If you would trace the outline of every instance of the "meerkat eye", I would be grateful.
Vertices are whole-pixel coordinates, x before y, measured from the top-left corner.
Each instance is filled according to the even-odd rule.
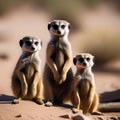
[[[88,58],[85,59],[89,62],[90,60],[89,56]]]
[[[25,41],[25,44],[29,46],[31,46],[31,42],[29,41]]]
[[[79,62],[83,63],[84,62],[84,58],[79,58],[79,60],[78,58]]]
[[[58,29],[58,25],[54,24],[53,27],[53,29],[57,30]]]
[[[65,25],[62,25],[61,28],[64,29],[65,27]]]
[[[39,43],[40,42],[35,42],[35,45],[38,45]]]

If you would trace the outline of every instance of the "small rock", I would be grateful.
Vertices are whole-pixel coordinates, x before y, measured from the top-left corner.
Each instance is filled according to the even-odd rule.
[[[22,117],[22,115],[20,114],[15,116],[17,118]]]

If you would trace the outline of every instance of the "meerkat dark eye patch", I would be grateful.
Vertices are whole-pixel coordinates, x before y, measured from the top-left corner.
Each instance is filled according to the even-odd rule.
[[[35,42],[35,45],[38,45],[39,43],[40,42]]]
[[[79,62],[83,63],[84,62],[84,58],[79,58],[79,60],[78,58]]]
[[[90,60],[89,56],[88,58],[85,59],[89,62]]]
[[[31,42],[29,41],[25,41],[25,44],[29,46],[31,46]]]
[[[57,30],[58,29],[58,25],[54,24],[53,26],[52,24],[53,29]]]
[[[61,28],[64,29],[65,27],[65,25],[61,25]]]

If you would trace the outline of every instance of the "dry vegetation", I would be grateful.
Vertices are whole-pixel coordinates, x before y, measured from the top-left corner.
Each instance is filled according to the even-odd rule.
[[[89,44],[86,44],[85,45],[83,49],[84,49],[84,51],[92,53],[97,59],[96,58],[97,63],[101,63],[111,61],[109,60],[114,60],[120,57],[120,55],[118,51],[120,51],[120,36],[118,33],[117,35],[103,30],[102,31],[96,30],[97,31],[92,31],[88,34],[86,35],[84,39],[86,42],[87,43],[88,40],[89,42]]]

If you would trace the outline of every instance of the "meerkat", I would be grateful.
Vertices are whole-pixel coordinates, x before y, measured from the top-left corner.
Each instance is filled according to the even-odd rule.
[[[94,64],[93,60],[94,58],[94,56],[88,53],[81,53],[77,55],[73,58],[73,62],[77,69],[74,79],[75,86],[76,90],[76,97],[79,97],[75,100],[77,100],[75,104],[76,108],[77,107],[76,109],[80,109],[79,108],[83,110],[83,114],[87,114],[87,113],[100,115],[101,113],[97,110],[98,108],[99,101],[98,94],[96,92],[96,88],[95,84],[94,75],[92,71],[92,68]]]
[[[43,104],[43,102],[40,96],[41,94],[42,85],[41,74],[40,68],[41,66],[41,61],[39,55],[39,51],[40,51],[42,46],[42,42],[41,40],[34,37],[27,36],[23,38],[19,41],[19,44],[22,49],[22,53],[17,63],[12,76],[12,90],[16,98],[13,102],[16,103],[20,103],[18,102],[22,99],[28,100],[32,100],[39,104]]]
[[[71,68],[72,60],[72,50],[71,45],[68,39],[68,36],[70,28],[70,23],[64,20],[54,20],[48,23],[48,29],[50,33],[50,40],[47,46],[46,53],[46,63],[44,68],[43,79],[44,89],[44,93],[45,105],[48,106],[57,105],[62,104],[65,99],[66,101],[68,97],[70,92],[69,93],[71,86],[73,78],[73,73]]]

